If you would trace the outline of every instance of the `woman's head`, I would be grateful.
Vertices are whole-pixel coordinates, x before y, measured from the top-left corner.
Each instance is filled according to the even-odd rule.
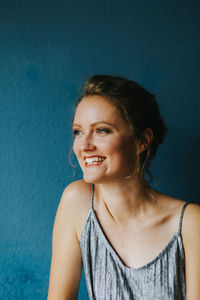
[[[162,143],[167,130],[164,122],[160,114],[159,108],[154,95],[150,93],[138,84],[132,81],[120,77],[105,75],[95,75],[87,80],[82,94],[77,103],[77,108],[82,99],[96,95],[105,99],[117,109],[123,120],[128,124],[129,132],[135,142],[146,145],[143,152],[142,150],[138,157],[138,170],[143,177],[143,171],[147,171],[149,174],[149,167],[152,160],[156,153],[158,145]]]

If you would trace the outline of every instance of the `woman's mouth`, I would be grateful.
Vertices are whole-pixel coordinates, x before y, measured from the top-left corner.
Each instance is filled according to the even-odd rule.
[[[85,159],[85,166],[88,166],[99,165],[107,158],[103,157],[95,156],[93,157],[87,157],[83,158]]]

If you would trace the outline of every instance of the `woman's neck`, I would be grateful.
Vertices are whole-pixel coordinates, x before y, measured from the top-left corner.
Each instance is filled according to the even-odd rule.
[[[114,220],[117,224],[124,224],[129,221],[132,217],[139,218],[143,216],[148,212],[150,213],[153,203],[155,203],[158,195],[158,192],[155,191],[149,186],[138,176],[133,176],[135,178],[117,182],[99,184],[95,184],[95,196],[98,200],[104,207]]]

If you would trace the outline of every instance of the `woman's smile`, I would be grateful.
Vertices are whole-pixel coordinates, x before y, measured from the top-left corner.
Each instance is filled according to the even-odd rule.
[[[135,145],[131,136],[130,135],[128,124],[123,120],[118,110],[107,100],[100,96],[95,95],[86,97],[80,102],[76,110],[73,127],[75,138],[73,147],[75,154],[82,169],[85,182],[103,182],[111,180],[121,179],[128,176],[133,173],[136,159],[135,152]]]
[[[92,156],[88,157],[84,157],[85,162],[85,166],[88,167],[94,166],[98,166],[106,159],[105,157],[95,156]]]

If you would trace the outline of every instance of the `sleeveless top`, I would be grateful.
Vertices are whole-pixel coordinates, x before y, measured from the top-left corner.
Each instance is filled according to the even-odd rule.
[[[90,209],[84,225],[80,240],[80,244],[88,293],[90,300],[166,300],[185,300],[185,262],[183,245],[181,235],[182,220],[185,207],[190,203],[185,203],[181,211],[179,223],[179,228],[165,248],[152,261],[141,267],[135,268],[130,268],[124,265],[117,254],[108,241],[101,227],[93,209],[94,184],[92,188]]]

